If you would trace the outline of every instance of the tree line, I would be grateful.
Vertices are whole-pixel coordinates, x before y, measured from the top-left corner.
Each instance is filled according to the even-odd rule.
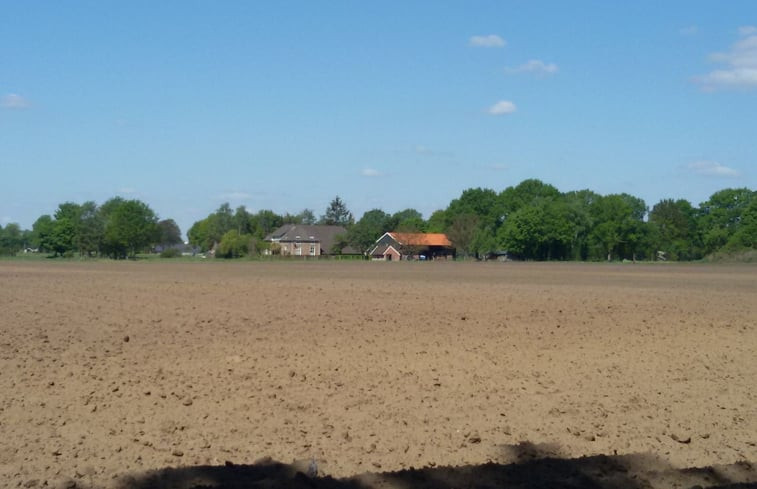
[[[283,224],[323,224],[344,226],[346,231],[337,241],[334,253],[349,245],[364,255],[382,234],[389,231],[446,233],[457,249],[459,256],[481,258],[504,253],[517,258],[532,260],[606,260],[635,259],[696,260],[718,251],[730,252],[757,248],[757,192],[746,188],[727,188],[714,193],[708,200],[695,207],[686,200],[663,199],[649,209],[642,199],[625,193],[601,195],[590,190],[563,192],[539,180],[529,179],[500,191],[482,188],[467,189],[444,209],[436,210],[427,220],[414,208],[390,214],[380,209],[369,210],[357,221],[338,195],[318,219],[310,208],[296,214],[278,214],[271,210],[248,211],[243,205],[234,209],[227,203],[192,225],[187,234],[189,243],[202,251],[215,250],[215,256],[231,258],[261,253],[271,245],[263,238]],[[0,253],[14,253],[27,245],[55,255],[107,256],[121,259],[159,246],[168,247],[181,242],[181,232],[173,219],[159,220],[149,206],[137,200],[126,200],[116,197],[99,206],[93,202],[60,204],[53,216],[41,216],[27,232],[12,223],[0,229]]]
[[[173,219],[160,220],[152,209],[146,204],[138,200],[126,200],[120,197],[113,197],[99,206],[93,200],[80,204],[68,202],[60,204],[53,215],[42,215],[34,223],[31,230],[21,230],[17,224],[10,224],[0,231],[0,252],[7,254],[14,254],[23,249],[31,249],[55,256],[109,257],[116,259],[131,257],[158,244],[169,246],[182,242],[180,229]]]
[[[431,215],[428,228],[445,231],[450,239],[464,255],[481,257],[496,252],[506,252],[517,257],[534,260],[584,260],[647,259],[696,260],[717,251],[734,251],[757,247],[757,192],[744,188],[720,190],[696,208],[686,200],[663,199],[649,209],[643,200],[626,193],[603,195],[587,190],[562,193],[553,186],[531,178],[500,192],[479,188],[466,190],[445,209]]]
[[[416,209],[407,209],[391,214],[379,209],[368,210],[357,222],[338,195],[317,222],[312,211],[307,209],[300,214],[279,216],[269,210],[251,214],[242,206],[233,211],[227,204],[194,225],[189,234],[190,241],[205,250],[219,243],[217,256],[232,257],[258,253],[270,245],[263,241],[264,236],[285,223],[342,225],[347,229],[330,252],[336,253],[348,245],[361,254],[367,253],[382,234],[389,231],[446,233],[461,256],[481,259],[505,253],[512,257],[531,260],[696,260],[718,251],[732,252],[757,247],[757,192],[744,188],[730,188],[718,191],[697,207],[683,199],[662,199],[650,209],[642,199],[625,193],[604,195],[588,190],[561,192],[553,186],[536,179],[529,179],[498,192],[491,189],[473,188],[465,190],[444,209],[437,210],[426,221]]]

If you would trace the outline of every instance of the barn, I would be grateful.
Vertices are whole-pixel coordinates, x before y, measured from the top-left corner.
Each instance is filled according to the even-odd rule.
[[[405,260],[428,260],[451,259],[455,258],[455,248],[444,233],[411,233],[387,232],[378,239],[373,247],[369,252],[369,256],[374,260],[394,261]]]

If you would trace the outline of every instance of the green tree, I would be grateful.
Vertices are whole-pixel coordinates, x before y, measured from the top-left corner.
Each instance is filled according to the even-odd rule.
[[[316,218],[313,210],[307,208],[302,210],[299,215],[300,222],[305,225],[314,225],[316,222]]]
[[[642,249],[646,236],[647,228],[643,220],[646,213],[646,207],[643,200],[626,194],[612,194],[599,198],[592,206],[592,218],[594,225],[590,233],[589,238],[593,246],[593,257],[597,258],[606,257],[607,261],[617,258],[635,258]]]
[[[128,251],[118,243],[114,241],[107,239],[106,233],[110,222],[115,212],[126,200],[121,197],[116,196],[103,203],[99,208],[99,212],[103,225],[103,234],[101,246],[101,254],[115,259],[118,258],[125,258]]]
[[[431,215],[428,220],[426,224],[426,231],[430,233],[444,233],[447,227],[447,215],[446,210],[435,210]]]
[[[9,254],[9,250],[6,249],[5,237],[5,233],[2,225],[0,223],[0,255]]]
[[[539,253],[540,259],[549,260],[570,260],[574,254],[572,248],[579,233],[578,226],[583,225],[581,221],[583,217],[568,200],[561,196],[552,200],[545,200],[542,205],[544,210],[542,225],[544,229],[544,235]]]
[[[232,229],[236,229],[240,233],[244,233],[254,228],[254,223],[252,218],[243,206],[233,211],[228,203],[223,203],[217,210],[201,220],[194,223],[187,232],[188,241],[194,246],[198,246],[204,251],[212,249],[220,242],[225,234]],[[246,216],[247,223],[243,222]]]
[[[55,219],[50,239],[51,252],[52,250],[55,256],[60,255],[61,256],[72,253],[74,248],[74,242],[76,238],[74,223],[65,218],[60,220]]]
[[[221,241],[230,230],[236,230],[239,235],[251,235],[261,241],[266,235],[284,224],[284,217],[270,210],[261,210],[252,215],[244,206],[238,207],[234,212],[226,202],[220,206],[217,210],[201,220],[194,223],[187,232],[189,243],[199,247],[204,251],[211,249]],[[291,220],[295,216],[289,216]]]
[[[729,251],[736,251],[742,249],[753,249],[757,248],[757,198],[752,198],[748,206],[742,211],[738,228],[729,239],[724,248]]]
[[[213,244],[213,240],[210,234],[209,223],[211,218],[209,217],[198,221],[197,221],[192,225],[187,233],[188,240],[191,245],[200,247],[203,252],[212,248]]]
[[[241,234],[235,229],[233,229],[224,234],[220,242],[216,253],[216,257],[221,258],[238,258],[246,255],[250,252],[251,244],[254,238],[248,234]]]
[[[338,234],[334,237],[334,241],[329,252],[333,255],[342,255],[343,251],[349,244],[346,234]]]
[[[88,201],[80,206],[78,220],[76,224],[76,246],[80,254],[90,256],[99,254],[104,235],[104,231],[105,225],[103,217],[96,203],[92,201]]]
[[[471,256],[474,252],[473,248],[475,236],[478,231],[478,226],[479,218],[473,214],[462,214],[455,217],[447,230],[447,236],[455,247],[458,253],[465,257]]]
[[[72,202],[61,203],[53,216],[55,218],[50,238],[50,246],[55,255],[71,254],[76,249],[78,241],[78,226],[81,213],[81,206]]]
[[[561,260],[570,259],[573,255],[572,247],[575,241],[577,221],[575,210],[570,201],[563,197],[554,199],[542,199],[526,205],[511,214],[499,231],[498,238],[503,249],[527,259],[542,260]]]
[[[553,200],[559,198],[561,194],[558,189],[537,179],[526,179],[516,186],[507,188],[498,195],[499,205],[499,210],[506,219],[508,215],[526,206],[532,205],[541,200]]]
[[[330,203],[326,210],[324,215],[319,219],[319,224],[326,225],[334,225],[348,227],[354,223],[354,219],[352,214],[348,209],[346,205],[339,196],[336,196]]]
[[[127,200],[117,196],[110,199],[103,203],[99,208],[99,212],[103,221],[103,222],[107,223],[114,210]]]
[[[423,218],[421,213],[415,209],[409,208],[397,212],[391,216],[392,225],[390,230],[393,231],[409,233],[421,233],[426,231],[426,223]]]
[[[361,254],[365,254],[374,244],[376,240],[386,232],[392,230],[394,218],[378,208],[365,212],[362,217],[348,230],[346,237],[346,242]]]
[[[238,206],[234,213],[233,220],[234,229],[235,228],[239,234],[251,234],[253,230],[253,226],[251,220],[251,215],[244,206]]]
[[[727,244],[738,230],[741,222],[742,213],[748,208],[756,193],[746,188],[728,188],[715,193],[705,202],[700,205],[698,222],[704,248],[704,254],[708,254],[718,250]]]
[[[158,243],[164,247],[168,247],[182,243],[181,231],[177,223],[172,219],[165,219],[158,222],[157,225],[159,234]]]
[[[54,227],[54,221],[50,215],[42,215],[36,220],[32,226],[31,237],[31,246],[42,252],[53,252],[52,241],[52,234]]]
[[[138,253],[157,241],[159,237],[158,220],[156,215],[148,205],[138,200],[125,200],[112,210],[105,228],[105,240],[116,258],[133,257]]]
[[[13,255],[19,252],[24,247],[23,237],[23,233],[20,227],[17,223],[9,223],[3,229],[0,225],[0,254]]]
[[[588,218],[589,208],[585,201],[592,196],[581,191],[563,195],[553,186],[536,179],[527,179],[516,186],[508,187],[498,195],[498,219],[495,223],[497,242],[500,248],[527,259],[542,260],[562,260],[581,257],[582,251],[590,223]]]
[[[478,224],[483,229],[488,229],[493,233],[501,223],[502,211],[501,203],[496,192],[490,189],[476,188],[471,188],[463,191],[460,197],[451,201],[445,212],[446,222],[446,227],[450,227],[458,216],[475,216]]]
[[[22,233],[22,237],[23,249],[29,248],[31,245],[33,235],[31,230],[27,229],[23,229],[21,233]]]
[[[216,244],[220,241],[225,233],[235,228],[235,225],[233,211],[228,203],[224,203],[210,216],[209,227],[210,236]]]
[[[451,201],[444,213],[445,223],[444,230],[453,242],[457,239],[456,246],[463,257],[472,256],[480,257],[487,254],[496,248],[495,234],[503,222],[503,208],[496,192],[490,189],[476,188],[471,188],[463,191],[460,197]],[[470,222],[475,222],[475,228],[470,229]],[[451,238],[450,233],[456,236],[455,240]],[[428,228],[432,227],[430,219]]]
[[[533,206],[525,206],[511,213],[506,222],[499,230],[497,235],[502,249],[506,250],[511,254],[525,258],[532,259],[538,258],[538,251],[540,247],[542,239],[542,227],[543,209]]]
[[[684,200],[663,199],[652,208],[649,214],[649,222],[652,242],[655,254],[658,250],[665,252],[666,258],[673,260],[692,260],[700,257],[696,217],[696,211],[688,201]]]
[[[589,256],[589,234],[593,226],[593,221],[591,215],[592,206],[602,197],[598,194],[589,190],[581,190],[564,193],[562,198],[569,209],[569,213],[573,227],[573,234],[570,246],[570,259],[577,260],[586,260]]]
[[[256,235],[259,239],[263,239],[267,235],[283,225],[284,221],[283,217],[271,210],[261,210],[253,216],[254,226],[253,228],[257,234]]]
[[[302,216],[299,214],[291,214],[287,212],[281,216],[282,222],[282,224],[303,224],[302,220]]]
[[[495,235],[489,230],[484,230],[479,227],[476,231],[471,246],[471,252],[480,258],[485,259],[489,254],[498,250],[499,248]]]

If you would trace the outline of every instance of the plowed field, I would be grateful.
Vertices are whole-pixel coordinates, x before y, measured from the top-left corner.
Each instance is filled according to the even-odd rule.
[[[583,456],[605,455],[618,462],[640,454],[670,468],[725,466],[711,484],[749,480],[757,460],[757,266],[476,263],[147,263],[76,263],[0,261],[0,487],[65,487],[136,486],[154,469],[246,466],[267,457],[306,470],[313,459],[322,480],[347,485],[353,475],[367,473],[362,483],[394,487],[380,475],[415,469],[421,487],[438,475],[437,488],[456,477],[439,467],[511,467],[537,459],[576,460]],[[177,482],[175,487],[213,487],[198,468],[194,482]],[[598,478],[618,476],[609,470]],[[406,478],[397,487],[412,487]]]

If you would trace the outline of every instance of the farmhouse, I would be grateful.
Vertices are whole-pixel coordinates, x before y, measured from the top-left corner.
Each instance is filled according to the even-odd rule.
[[[450,259],[455,257],[455,249],[445,234],[439,233],[409,233],[387,232],[378,239],[374,247],[370,250],[369,254],[373,260],[384,260],[388,261],[417,259],[422,260]]]
[[[265,237],[265,241],[272,243],[272,249],[265,250],[264,254],[280,254],[284,256],[316,256],[342,254],[355,254],[354,250],[348,246],[338,249],[334,249],[338,237],[346,235],[347,231],[344,227],[338,226],[285,224]]]

